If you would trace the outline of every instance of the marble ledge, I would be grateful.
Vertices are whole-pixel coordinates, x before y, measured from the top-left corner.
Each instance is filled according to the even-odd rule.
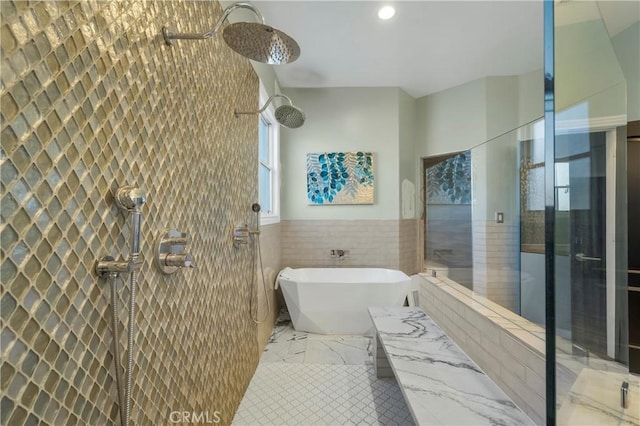
[[[545,344],[545,340],[539,336],[544,334],[544,328],[523,318],[482,296],[478,295],[471,290],[447,278],[432,277],[427,274],[421,273],[421,277],[471,309],[492,322],[498,327],[524,343],[527,347],[544,357]]]
[[[556,335],[556,358],[558,370],[558,390],[559,418],[563,419],[562,424],[585,424],[584,421],[589,418],[596,419],[617,418],[623,424],[640,426],[637,402],[640,394],[640,379],[636,376],[629,374],[626,367],[614,361],[591,356],[587,358],[575,356],[571,352],[571,342]],[[435,278],[424,274],[420,274],[425,280],[477,313],[484,316],[504,332],[544,359],[546,337],[544,328],[525,319],[458,284],[446,278]],[[635,406],[627,410],[619,409],[619,387],[623,379],[630,382],[630,401],[636,401]],[[606,386],[593,386],[593,383],[611,383]],[[597,396],[593,392],[600,392]]]
[[[495,424],[521,426],[534,424],[483,371],[419,308],[370,308],[369,312],[377,331],[377,338],[380,342],[417,425],[460,425]]]

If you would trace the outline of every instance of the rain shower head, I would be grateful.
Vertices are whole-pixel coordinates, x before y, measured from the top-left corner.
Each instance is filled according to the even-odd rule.
[[[304,123],[306,118],[304,112],[298,108],[291,104],[292,105],[283,105],[276,108],[275,113],[275,117],[278,122],[282,125],[286,127],[294,129],[301,127]]]
[[[264,111],[272,101],[276,97],[284,98],[288,103],[280,106],[275,109],[275,117],[279,124],[292,129],[301,127],[304,123],[306,118],[304,112],[295,106],[293,104],[289,97],[281,94],[277,94],[270,97],[265,104],[260,110],[251,112],[241,112],[236,110],[234,114],[236,118],[240,115],[249,114],[258,114]]]
[[[173,45],[175,41],[181,39],[202,40],[210,38],[217,34],[220,28],[227,19],[230,13],[239,8],[249,9],[259,18],[260,23],[241,22],[227,25],[223,31],[223,37],[228,46],[238,53],[250,59],[267,64],[286,64],[294,61],[300,56],[300,48],[295,40],[283,32],[264,23],[264,18],[258,9],[249,3],[235,3],[225,9],[221,17],[212,29],[203,33],[175,33],[167,27],[162,28],[163,37],[167,45]]]

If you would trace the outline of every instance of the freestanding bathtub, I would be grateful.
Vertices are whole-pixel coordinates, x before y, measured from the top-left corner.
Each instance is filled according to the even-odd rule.
[[[281,285],[287,307],[295,329],[297,330],[323,334],[342,334],[371,335],[373,331],[373,326],[368,313],[368,306],[402,306],[409,290],[411,282],[409,277],[401,271],[375,268],[302,268],[298,269],[286,268],[279,273],[276,286]]]

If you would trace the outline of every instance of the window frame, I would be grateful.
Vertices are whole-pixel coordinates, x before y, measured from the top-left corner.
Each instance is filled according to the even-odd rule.
[[[258,199],[260,199],[260,166],[263,165],[270,170],[270,191],[271,211],[261,210],[260,215],[261,224],[266,225],[280,222],[280,163],[279,165],[280,132],[279,125],[275,118],[275,106],[273,102],[259,115],[257,124],[260,126],[260,120],[264,120],[267,125],[268,145],[268,163],[264,163],[260,157],[260,140],[258,140],[258,151],[257,155],[258,163]],[[259,104],[264,105],[268,101],[269,96],[262,82],[260,82]]]

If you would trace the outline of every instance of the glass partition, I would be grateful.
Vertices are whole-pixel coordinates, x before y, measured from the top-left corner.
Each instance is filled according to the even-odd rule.
[[[473,244],[473,291],[516,313],[520,314],[520,265],[519,248],[520,244],[519,167],[518,153],[519,149],[519,140],[525,135],[532,133],[531,125],[527,125],[491,140],[471,150],[472,174],[472,222]]]
[[[425,160],[426,196],[426,268],[428,272],[443,275],[542,327],[544,323],[544,126],[541,118],[490,140],[465,152]]]
[[[638,421],[637,401],[632,401],[636,410],[625,409],[622,405],[621,396],[624,386],[638,386],[628,374],[628,315],[626,297],[626,228],[626,83],[597,2],[556,2],[554,8],[555,86],[554,163],[554,205],[553,223],[555,230],[554,247],[555,329],[555,423],[560,424],[614,424]]]
[[[441,275],[447,275],[450,279],[471,289],[472,285],[472,274],[473,258],[472,251],[471,160],[471,152],[467,151],[455,155],[438,158],[425,163],[426,193],[426,245],[425,249],[426,269]]]
[[[544,19],[551,29],[545,42],[551,55],[545,58],[545,115],[537,120],[479,145],[457,157],[441,158],[429,165],[433,178],[456,172],[456,166],[471,160],[471,194],[468,205],[447,206],[430,227],[438,229],[439,241],[427,244],[442,250],[427,250],[427,257],[436,260],[467,251],[471,253],[471,280],[463,283],[475,292],[528,319],[527,332],[545,338],[547,366],[546,383],[547,424],[639,424],[640,382],[639,376],[629,372],[630,331],[637,334],[639,325],[629,322],[628,293],[635,290],[628,285],[627,150],[627,83],[613,46],[611,29],[603,19],[597,2],[557,2],[547,1]],[[471,227],[471,239],[466,239],[466,249],[455,246],[460,224],[454,223],[454,208],[461,211],[470,207],[472,217],[465,216],[465,226]],[[451,182],[444,189],[457,190]]]

